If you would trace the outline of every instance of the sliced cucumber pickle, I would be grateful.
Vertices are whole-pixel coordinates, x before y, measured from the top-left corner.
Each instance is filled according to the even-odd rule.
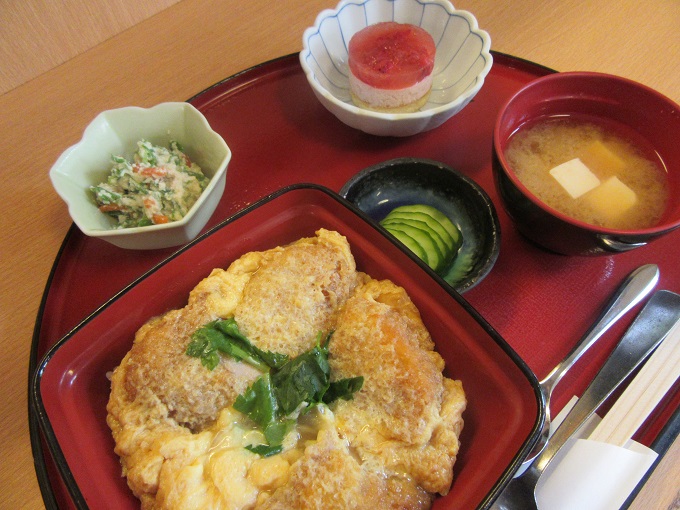
[[[463,240],[462,235],[459,229],[447,216],[437,209],[431,206],[422,204],[417,204],[415,205],[407,205],[398,207],[391,211],[390,214],[399,212],[400,213],[404,212],[413,213],[417,212],[429,215],[431,217],[439,223],[449,234],[454,241],[454,251],[457,251],[462,245]]]
[[[391,223],[383,226],[390,232],[398,238],[397,233],[402,233],[412,239],[418,244],[425,254],[425,257],[419,257],[435,271],[440,270],[443,259],[435,242],[426,231],[420,229],[404,223]]]
[[[408,248],[415,253],[418,257],[429,265],[429,260],[425,251],[417,241],[401,230],[393,229],[385,227],[388,231]]]
[[[382,223],[386,228],[389,226],[393,226],[397,228],[402,225],[407,225],[425,232],[434,242],[439,259],[445,259],[449,249],[447,245],[436,231],[430,228],[427,223],[420,221],[407,218],[386,218]]]
[[[418,204],[396,207],[379,223],[416,254],[436,272],[441,272],[447,269],[455,258],[462,244],[462,234],[456,225],[445,215],[435,208],[427,205]]]
[[[446,245],[448,250],[453,251],[456,245],[448,230],[444,228],[440,222],[434,219],[431,215],[421,212],[414,212],[402,211],[395,209],[389,213],[385,220],[390,220],[394,219],[405,220],[418,221],[426,223],[430,229],[436,231],[440,238]]]

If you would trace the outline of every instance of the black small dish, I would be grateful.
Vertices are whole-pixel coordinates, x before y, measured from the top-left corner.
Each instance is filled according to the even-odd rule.
[[[458,255],[449,268],[439,275],[460,294],[475,286],[489,273],[497,259],[500,247],[500,225],[494,205],[484,190],[470,178],[440,162],[417,158],[400,158],[387,161],[367,168],[354,175],[340,190],[340,195],[362,210],[377,223],[396,207],[409,204],[426,204],[438,209],[449,217],[460,228],[464,241]]]

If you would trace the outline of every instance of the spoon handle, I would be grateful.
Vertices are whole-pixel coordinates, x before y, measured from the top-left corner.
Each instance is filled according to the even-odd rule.
[[[530,468],[531,476],[537,479],[559,450],[587,419],[606,399],[650,354],[666,336],[680,317],[680,295],[662,289],[653,295],[631,325],[594,379],[550,439],[545,449]]]
[[[631,273],[620,286],[604,308],[598,319],[571,351],[540,383],[549,399],[553,389],[574,363],[618,320],[652,291],[659,279],[659,268],[654,264],[648,264],[642,266]]]

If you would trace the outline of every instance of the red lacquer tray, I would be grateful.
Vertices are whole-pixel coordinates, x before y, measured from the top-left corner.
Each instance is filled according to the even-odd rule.
[[[190,100],[226,140],[233,152],[223,199],[205,229],[209,229],[251,203],[287,185],[303,182],[319,183],[337,192],[353,174],[368,166],[397,157],[420,157],[440,161],[470,176],[489,194],[497,209],[501,225],[501,250],[497,261],[489,276],[463,296],[499,332],[541,379],[565,356],[594,320],[605,302],[625,277],[641,264],[656,263],[661,273],[659,287],[680,293],[680,266],[674,258],[680,242],[680,230],[645,247],[627,253],[593,258],[569,257],[551,254],[529,243],[516,232],[500,204],[491,175],[491,149],[493,124],[502,104],[526,82],[554,71],[510,56],[494,53],[494,64],[479,94],[463,111],[433,131],[406,138],[384,138],[367,135],[342,124],[318,103],[305,79],[295,54],[255,67],[219,83]],[[46,351],[57,341],[128,284],[172,254],[175,250],[133,251],[119,249],[103,241],[85,237],[73,226],[67,235],[53,267],[36,322],[30,364],[31,374]],[[559,384],[552,399],[554,414],[574,395],[580,395],[635,315],[630,314],[604,335]],[[45,447],[32,410],[28,412],[37,475],[47,508],[73,508],[71,500]],[[670,420],[676,424],[680,399],[680,383],[676,385],[635,438],[647,445],[652,444]],[[671,435],[677,435],[678,426],[672,426]]]

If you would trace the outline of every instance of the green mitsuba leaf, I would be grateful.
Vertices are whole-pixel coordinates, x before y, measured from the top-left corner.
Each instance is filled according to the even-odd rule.
[[[264,372],[282,365],[290,358],[286,355],[262,350],[253,345],[239,330],[235,320],[232,318],[224,320],[220,319],[211,322],[195,331],[192,336],[192,340],[185,351],[187,355],[200,358],[203,365],[212,370],[219,364],[219,352],[225,354],[239,361],[243,361]]]
[[[330,383],[329,387],[323,397],[323,402],[327,404],[339,399],[349,400],[353,400],[353,394],[362,388],[364,380],[363,376],[357,376],[359,377],[347,378],[336,381]]]
[[[289,414],[295,411],[302,403],[315,404],[321,402],[324,394],[328,388],[330,380],[330,369],[327,350],[316,345],[313,349],[302,354],[289,362],[272,375],[276,396],[284,413]]]
[[[273,391],[270,375],[267,372],[260,377],[248,388],[244,394],[238,396],[233,405],[235,409],[251,418],[260,428],[264,429],[271,424],[276,422],[279,416],[278,409],[278,404]]]
[[[187,355],[200,358],[203,365],[212,371],[220,362],[220,353],[248,363],[264,372],[245,392],[237,397],[233,405],[234,409],[246,415],[262,430],[267,444],[247,445],[246,449],[263,456],[269,456],[281,452],[284,438],[296,424],[295,413],[304,412],[321,403],[329,404],[340,398],[348,400],[362,387],[364,379],[360,376],[331,382],[331,373],[328,358],[331,332],[325,338],[319,333],[316,346],[291,360],[287,355],[262,350],[253,345],[239,330],[235,320],[231,319],[212,321],[196,331],[186,351]]]
[[[289,359],[288,355],[261,350],[250,342],[250,340],[241,333],[234,318],[216,321],[213,323],[215,328],[229,338],[232,343],[240,345],[241,348],[246,351],[252,356],[258,358],[271,368],[277,368],[286,363]]]
[[[279,453],[283,450],[283,446],[281,445],[272,446],[264,444],[257,445],[248,445],[244,447],[250,451],[263,457],[269,457],[275,455]]]

